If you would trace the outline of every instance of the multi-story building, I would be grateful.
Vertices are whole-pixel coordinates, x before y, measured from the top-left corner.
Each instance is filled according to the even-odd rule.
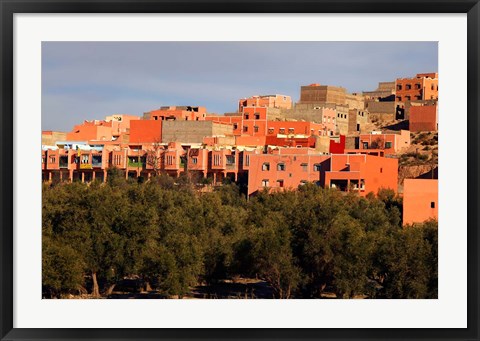
[[[254,96],[247,98],[241,99],[239,100],[238,111],[243,113],[243,108],[252,106],[257,107],[264,107],[284,109],[290,109],[292,106],[292,101],[290,96],[275,94],[277,95],[268,95]]]
[[[364,110],[364,96],[357,94],[348,94],[345,88],[341,87],[326,85],[321,85],[316,83],[305,86],[301,86],[300,95],[300,99],[295,108],[302,109],[312,109],[326,104],[347,106],[351,109],[355,109]]]
[[[310,122],[286,121],[267,121],[267,129],[266,136],[274,136],[283,137],[289,136],[291,137],[296,136],[301,137],[318,136],[322,136],[327,135],[327,133],[324,125]]]
[[[274,190],[294,189],[308,182],[313,182],[323,187],[334,188],[347,192],[353,190],[364,196],[370,192],[377,193],[380,188],[389,188],[397,192],[397,186],[398,176],[397,172],[398,160],[394,159],[368,155],[330,154],[332,155],[318,154],[308,149],[279,148],[266,154],[255,154],[249,156],[248,193],[250,195],[264,188],[270,188]]]
[[[438,99],[438,73],[422,73],[417,75],[413,78],[398,78],[395,82],[396,102],[403,102],[419,100],[427,100]]]

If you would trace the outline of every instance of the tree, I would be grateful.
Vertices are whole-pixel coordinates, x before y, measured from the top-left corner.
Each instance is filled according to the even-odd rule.
[[[84,264],[82,258],[74,249],[67,245],[65,245],[60,241],[44,236],[42,240],[42,284],[45,292],[48,292],[50,297],[59,297],[65,293],[72,292],[76,293],[84,291],[84,271],[83,273]]]
[[[290,232],[283,219],[280,214],[269,214],[270,222],[265,222],[263,226],[255,230],[252,238],[253,246],[252,250],[256,265],[256,272],[271,285],[277,298],[288,299],[296,292],[300,279],[300,268],[295,265],[295,262],[290,244],[291,238]]]
[[[152,144],[152,148],[148,150],[147,149],[146,160],[146,164],[152,167],[155,176],[157,176],[161,174],[162,165],[163,157],[163,147],[160,139],[156,139],[154,143]]]

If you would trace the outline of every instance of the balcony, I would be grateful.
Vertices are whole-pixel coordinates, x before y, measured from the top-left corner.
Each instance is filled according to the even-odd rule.
[[[61,156],[59,160],[59,168],[68,168],[68,156]]]
[[[96,155],[92,156],[92,167],[97,168],[101,168],[102,166],[102,157],[100,156],[94,156]]]
[[[142,168],[144,167],[144,163],[139,161],[130,161],[129,159],[128,166],[128,167],[137,168]]]

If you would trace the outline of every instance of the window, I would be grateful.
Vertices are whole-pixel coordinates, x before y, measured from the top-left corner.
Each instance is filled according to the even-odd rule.
[[[256,120],[259,120],[260,118],[260,114],[259,113],[255,113],[254,116]]]
[[[243,129],[244,132],[248,132],[248,126],[244,126]]]
[[[245,114],[245,119],[248,120],[249,118],[249,114]]]
[[[238,129],[238,125],[239,124],[235,123],[234,122],[233,127],[234,130]]]
[[[392,148],[392,142],[385,142],[385,148],[387,149]]]
[[[411,96],[405,96],[405,100],[410,101],[411,100]]]
[[[50,156],[50,163],[55,163],[56,161],[56,160],[55,156]]]
[[[93,166],[100,167],[101,167],[102,163],[102,156],[100,155],[93,155],[92,158],[92,162]]]
[[[288,130],[289,134],[294,134],[294,128],[289,128]]]
[[[246,155],[245,158],[245,165],[248,166],[249,166],[250,160],[250,155]]]
[[[268,162],[264,162],[266,163],[263,163],[262,167],[262,171],[269,171],[270,169],[270,164]]]
[[[280,128],[279,131],[280,134],[285,134],[285,128]]]
[[[227,165],[231,165],[235,164],[235,156],[233,155],[227,155],[226,157],[226,161]]]
[[[284,180],[277,180],[277,183],[278,187],[283,188],[284,186]]]
[[[432,207],[430,208],[435,208],[435,202],[431,202],[430,206]]]
[[[222,158],[221,155],[216,154],[216,155],[213,156],[214,167],[215,166],[220,166],[222,162],[221,163],[222,159],[221,161]]]
[[[286,169],[286,167],[284,163],[279,163],[277,166],[277,170],[280,171],[285,171]]]
[[[273,134],[274,132],[274,128],[268,128],[268,132],[269,134]]]
[[[369,147],[368,142],[363,142],[363,149],[368,149]]]
[[[321,171],[321,164],[317,164],[319,163],[315,164],[314,163],[313,169],[316,173],[317,172]]]
[[[395,97],[397,98],[397,101],[402,101],[402,97],[400,96]]]
[[[421,85],[417,83],[416,85],[415,83],[415,89],[420,89],[421,87]],[[432,88],[432,90],[433,90],[433,89]]]
[[[158,120],[158,116],[154,116],[154,120]]]
[[[422,98],[422,96],[420,95],[418,95],[416,96],[415,97],[416,100],[421,100]]]
[[[86,164],[89,163],[89,155],[82,155],[81,162],[82,164]]]
[[[380,168],[380,173],[383,173],[383,168]]]
[[[435,90],[435,87],[432,83],[431,88],[431,90]],[[438,88],[437,89],[438,91]]]
[[[264,187],[268,187],[269,185],[269,180],[268,179],[264,179],[263,181],[262,179],[262,186]]]
[[[402,90],[402,85],[397,85],[397,90]]]
[[[308,164],[306,163],[302,163],[301,165],[302,171],[306,172],[307,170],[308,172]]]
[[[191,158],[192,164],[197,164],[198,162],[198,158],[197,157],[193,157]]]
[[[258,132],[259,131],[259,127],[258,126],[254,126],[254,132]]]
[[[410,90],[411,88],[411,84],[406,84],[406,90]]]

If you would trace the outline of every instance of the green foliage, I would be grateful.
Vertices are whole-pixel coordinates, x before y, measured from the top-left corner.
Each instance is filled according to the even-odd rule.
[[[89,279],[98,278],[99,293],[107,293],[115,284],[126,278],[140,278],[156,290],[168,296],[185,296],[198,284],[212,284],[238,277],[255,277],[266,282],[277,298],[321,298],[327,291],[342,299],[365,295],[371,298],[436,298],[438,293],[437,221],[431,221],[401,228],[402,199],[390,190],[382,189],[376,196],[372,193],[363,198],[353,193],[347,195],[335,190],[324,189],[312,184],[306,184],[297,190],[275,193],[261,192],[247,201],[240,188],[234,183],[221,185],[212,192],[196,192],[189,178],[185,176],[174,182],[169,176],[160,174],[145,183],[125,180],[124,176],[111,168],[107,184],[95,182],[88,186],[80,183],[64,183],[43,187],[42,231],[43,235],[43,288],[46,296],[55,296],[87,290],[94,292]]]
[[[60,294],[70,292],[76,293],[81,292],[84,284],[83,267],[82,260],[74,249],[57,241],[45,236],[42,242],[42,277],[43,291],[51,297],[60,297]]]

